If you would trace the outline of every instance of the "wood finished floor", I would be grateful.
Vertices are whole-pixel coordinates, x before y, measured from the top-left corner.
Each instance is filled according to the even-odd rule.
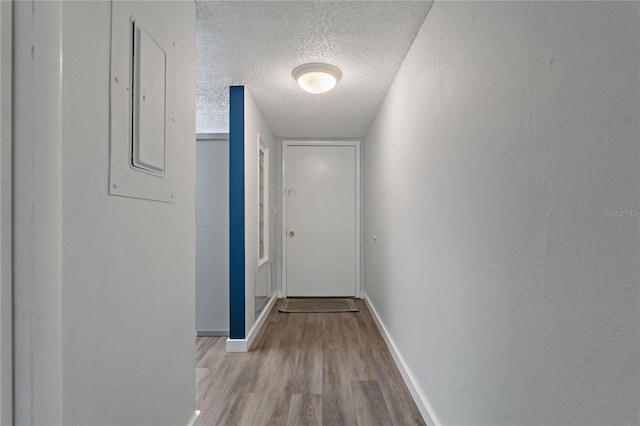
[[[279,300],[271,312],[261,332],[249,353],[225,353],[226,337],[196,337],[196,377],[197,409],[201,410],[200,422],[202,426],[215,425],[329,425],[333,426],[350,425],[368,426],[383,425],[421,425],[425,424],[364,302],[356,300],[360,312],[336,313],[281,313],[277,311]]]

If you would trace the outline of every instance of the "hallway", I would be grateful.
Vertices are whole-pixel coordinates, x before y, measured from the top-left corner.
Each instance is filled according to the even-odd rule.
[[[294,314],[280,313],[276,303],[250,353],[225,353],[225,337],[200,337],[196,339],[196,382],[197,406],[202,412],[201,425],[367,425],[424,425],[423,420],[364,302],[357,299],[358,313],[334,313]]]
[[[359,424],[613,426],[640,425],[640,27],[640,1],[231,1],[76,1],[0,0],[0,425],[145,426]],[[271,308],[291,290],[290,252],[322,228],[301,223],[289,211],[295,200],[318,195],[293,186],[285,149],[292,144],[356,144],[356,209],[334,216],[332,203],[299,203],[324,221],[337,220],[336,235],[352,235],[352,211],[362,219],[355,226],[355,290],[361,312],[334,314],[279,314]],[[330,92],[308,92],[299,71],[321,65],[332,68]],[[299,176],[332,176],[337,162],[325,161]],[[333,251],[339,240],[307,245]],[[296,276],[318,278],[303,263]],[[212,159],[199,155],[206,138]],[[303,256],[318,265],[329,256]],[[196,204],[205,188],[207,206]]]

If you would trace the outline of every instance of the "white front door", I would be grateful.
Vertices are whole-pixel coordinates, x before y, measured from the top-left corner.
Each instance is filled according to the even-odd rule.
[[[358,147],[355,142],[349,145],[323,144],[297,145],[293,142],[284,142],[284,204],[286,217],[284,225],[285,263],[284,261],[286,296],[357,296],[358,267],[358,212],[359,208]]]

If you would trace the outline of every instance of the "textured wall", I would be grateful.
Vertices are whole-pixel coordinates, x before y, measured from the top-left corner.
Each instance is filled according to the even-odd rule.
[[[167,136],[180,142],[172,163],[175,168],[174,188],[177,200],[176,205],[108,195],[109,173],[109,103],[111,2],[63,2],[62,109],[62,405],[63,424],[73,425],[187,425],[195,409],[194,312],[195,216],[195,68],[195,11],[192,2],[159,2],[119,3],[118,7],[138,8],[132,13],[160,23],[179,48],[174,51],[175,67],[170,75],[178,76],[171,97],[177,100],[177,112],[167,126]]]
[[[562,425],[639,424],[639,291],[639,227],[637,213],[639,206],[639,16],[637,3],[517,2],[436,2],[432,8],[373,123],[365,142],[365,288],[422,392],[443,424],[555,424]]]

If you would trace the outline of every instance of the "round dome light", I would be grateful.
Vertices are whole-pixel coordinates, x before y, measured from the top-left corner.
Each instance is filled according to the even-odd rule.
[[[301,65],[295,68],[292,73],[293,77],[301,88],[306,91],[313,94],[319,94],[327,92],[334,88],[336,84],[341,78],[341,71],[336,67],[328,64],[314,63]]]

